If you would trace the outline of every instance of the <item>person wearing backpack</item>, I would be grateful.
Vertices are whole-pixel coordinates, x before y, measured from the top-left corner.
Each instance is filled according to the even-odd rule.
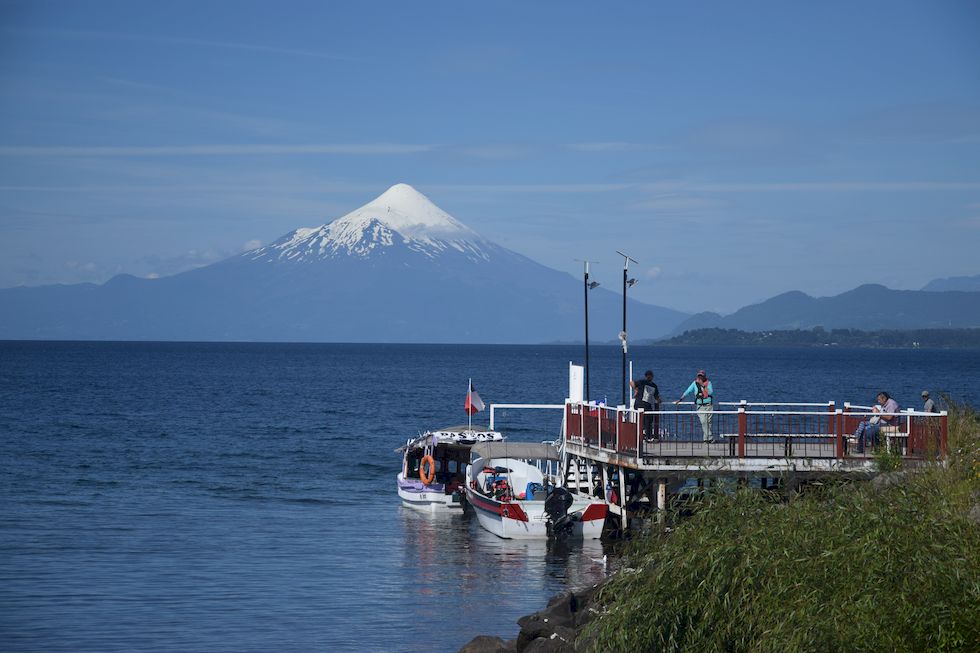
[[[695,393],[695,405],[701,425],[704,443],[712,443],[711,427],[713,415],[713,387],[711,382],[707,377],[705,370],[700,370],[695,379],[674,404],[679,404],[688,394]]]
[[[657,384],[653,382],[654,376],[652,370],[647,370],[642,378],[635,380],[630,380],[630,385],[634,392],[634,409],[641,409],[645,411],[644,418],[644,439],[658,439],[659,424],[654,423],[658,416],[649,411],[655,410],[659,411],[661,400]]]

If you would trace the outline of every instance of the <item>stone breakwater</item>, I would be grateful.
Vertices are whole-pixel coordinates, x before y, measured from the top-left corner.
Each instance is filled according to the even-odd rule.
[[[460,649],[460,653],[578,653],[586,651],[592,644],[592,639],[583,635],[584,628],[600,611],[593,601],[600,584],[584,590],[565,592],[552,598],[545,609],[518,619],[519,633],[515,639],[507,640],[491,636],[477,636]]]

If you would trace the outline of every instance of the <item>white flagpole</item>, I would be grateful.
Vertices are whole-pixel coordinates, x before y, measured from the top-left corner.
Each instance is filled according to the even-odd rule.
[[[472,401],[471,397],[472,387],[472,380],[471,377],[468,381],[467,394],[467,400],[470,406],[467,410],[468,416],[468,430],[472,432]]]

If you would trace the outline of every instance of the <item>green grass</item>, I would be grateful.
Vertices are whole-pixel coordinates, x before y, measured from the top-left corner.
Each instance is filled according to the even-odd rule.
[[[604,611],[591,625],[596,651],[980,651],[980,527],[980,424],[974,412],[955,408],[950,419],[950,456],[947,466],[935,465],[886,484],[852,483],[811,488],[788,503],[773,493],[746,489],[708,494],[692,518],[683,520],[670,534],[641,537],[631,545],[624,567],[598,594]]]

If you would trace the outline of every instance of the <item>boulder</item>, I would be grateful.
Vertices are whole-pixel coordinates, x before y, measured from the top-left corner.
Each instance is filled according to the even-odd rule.
[[[549,637],[542,637],[532,640],[522,649],[518,649],[520,653],[576,653],[576,649],[573,643],[576,631],[566,628],[559,627],[561,632],[554,633]]]

